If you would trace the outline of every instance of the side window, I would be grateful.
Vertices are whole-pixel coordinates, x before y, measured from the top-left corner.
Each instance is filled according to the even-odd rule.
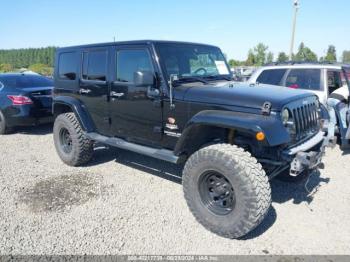
[[[77,73],[78,57],[76,52],[69,52],[65,53],[61,53],[59,56],[58,71],[58,75],[60,79],[69,80],[75,80],[76,78]]]
[[[264,70],[259,76],[256,81],[260,83],[267,84],[276,85],[280,85],[283,77],[286,71],[286,69],[271,69],[269,70]]]
[[[289,74],[286,80],[286,85],[287,87],[304,89],[311,90],[322,90],[321,81],[321,70],[319,69],[292,69]]]
[[[328,70],[327,73],[327,78],[328,90],[329,94],[343,85],[342,82],[341,72],[339,71],[332,71]]]
[[[83,52],[83,59],[82,78],[86,80],[102,81],[106,81],[107,79],[107,51],[105,50],[99,50],[97,51],[93,51]]]
[[[128,82],[132,83],[134,78],[134,73],[138,71],[149,71],[154,72],[150,56],[147,50],[143,49],[137,50],[121,50],[117,52],[117,81],[124,82]]]

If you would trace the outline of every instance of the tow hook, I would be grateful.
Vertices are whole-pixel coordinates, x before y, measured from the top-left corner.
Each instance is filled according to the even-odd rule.
[[[321,159],[322,157],[322,152],[316,152],[312,151],[310,152],[299,152],[291,162],[290,175],[295,177],[299,175],[305,170],[315,169],[322,165]]]

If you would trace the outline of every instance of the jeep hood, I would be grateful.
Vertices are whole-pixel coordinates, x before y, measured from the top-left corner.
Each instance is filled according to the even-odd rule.
[[[265,102],[270,102],[272,105],[272,110],[279,111],[287,104],[293,101],[316,95],[305,91],[276,86],[259,84],[260,85],[251,85],[243,83],[218,83],[214,84],[210,84],[194,86],[190,86],[185,93],[183,98],[185,101],[223,105],[245,107],[261,109]]]

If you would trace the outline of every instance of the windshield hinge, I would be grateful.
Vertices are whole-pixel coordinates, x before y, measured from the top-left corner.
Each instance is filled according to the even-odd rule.
[[[265,102],[264,103],[262,107],[262,114],[265,115],[270,115],[271,111],[272,104],[270,103],[272,102],[267,102],[269,101]]]

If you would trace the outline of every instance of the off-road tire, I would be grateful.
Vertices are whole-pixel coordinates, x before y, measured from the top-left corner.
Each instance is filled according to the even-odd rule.
[[[65,113],[58,116],[55,121],[53,130],[54,136],[54,141],[57,152],[63,162],[70,166],[80,166],[85,164],[91,160],[93,153],[93,141],[89,140],[85,135],[74,113]],[[66,130],[69,134],[71,139],[71,150],[69,153],[65,152],[61,143],[60,138],[60,134],[62,130]]]
[[[6,119],[2,112],[0,110],[0,135],[2,135],[10,133],[12,130],[12,128],[10,128],[7,126]]]
[[[201,149],[194,153],[188,160],[184,167],[182,180],[184,195],[190,210],[193,214],[197,221],[207,229],[216,234],[228,238],[239,238],[247,234],[259,225],[266,215],[271,204],[271,191],[269,181],[259,162],[247,152],[237,146],[226,144],[216,144]],[[228,214],[222,215],[218,215],[212,212],[203,202],[199,190],[200,177],[209,170],[214,171],[223,175],[231,184],[235,195],[236,203],[232,211]]]

